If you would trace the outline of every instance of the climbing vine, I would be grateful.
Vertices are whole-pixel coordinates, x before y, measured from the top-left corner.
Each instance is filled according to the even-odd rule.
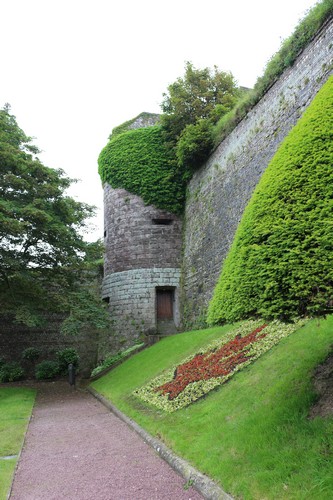
[[[153,126],[124,132],[110,138],[109,142],[100,154],[98,162],[100,175],[103,183],[107,182],[114,188],[122,188],[141,197],[147,205],[153,205],[158,208],[167,210],[173,213],[181,213],[184,204],[186,180],[177,167],[172,153],[166,146],[159,126]]]

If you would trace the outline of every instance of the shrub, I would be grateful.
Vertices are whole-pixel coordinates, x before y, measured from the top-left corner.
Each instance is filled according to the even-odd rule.
[[[30,348],[26,348],[22,353],[22,358],[29,361],[33,362],[37,360],[41,354],[41,353],[40,349],[33,347],[28,347]]]
[[[75,348],[64,348],[64,349],[57,351],[56,355],[57,357],[59,368],[60,373],[64,375],[67,374],[68,370],[68,366],[69,364],[73,364],[75,368],[78,368],[79,362],[79,356]]]
[[[3,363],[1,367],[0,368],[0,382],[11,382],[16,381],[22,379],[24,375],[24,371],[20,364],[16,362],[12,362],[8,363]]]
[[[328,312],[328,305],[333,296],[333,244],[332,240],[333,198],[333,78],[330,77],[278,150],[263,175],[244,213],[229,254],[226,259],[208,311],[209,324],[232,321],[257,315],[266,318],[288,319],[298,315],[322,315]]]
[[[50,360],[45,360],[40,363],[36,365],[35,372],[36,379],[40,380],[51,379],[60,374],[59,365],[56,361]]]
[[[187,125],[182,132],[177,144],[176,154],[179,164],[182,166],[193,170],[201,166],[201,164],[205,161],[212,149],[213,144],[212,133],[212,126],[209,120],[205,119],[201,119],[195,124]]]

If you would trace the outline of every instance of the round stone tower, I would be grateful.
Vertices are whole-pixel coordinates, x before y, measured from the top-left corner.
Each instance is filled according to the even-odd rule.
[[[158,336],[176,332],[180,322],[179,311],[179,291],[182,227],[181,218],[173,213],[146,204],[141,197],[121,187],[113,188],[108,182],[104,182],[104,235],[105,249],[104,276],[102,290],[102,298],[108,302],[113,325],[112,335],[108,340],[108,350],[116,350],[129,346],[140,339],[154,339]],[[140,114],[139,127],[145,126]],[[147,126],[152,125],[151,118]],[[135,128],[131,121],[131,129]]]

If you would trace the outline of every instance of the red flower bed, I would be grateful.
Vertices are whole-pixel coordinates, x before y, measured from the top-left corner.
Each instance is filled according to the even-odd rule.
[[[165,395],[168,394],[168,399],[173,400],[191,383],[227,375],[233,371],[237,366],[249,360],[252,356],[245,355],[250,345],[265,337],[267,334],[258,334],[268,325],[264,324],[247,335],[243,337],[239,335],[215,351],[202,354],[198,354],[190,361],[178,366],[175,371],[173,380],[154,389],[157,392],[158,391]]]

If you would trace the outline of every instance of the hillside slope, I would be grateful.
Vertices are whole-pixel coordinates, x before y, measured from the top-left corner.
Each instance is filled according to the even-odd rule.
[[[122,411],[164,442],[198,469],[212,478],[231,494],[244,499],[302,499],[306,498],[327,499],[333,489],[333,417],[309,419],[309,412],[317,397],[314,389],[312,377],[316,366],[324,360],[330,352],[333,341],[333,316],[319,322],[311,321],[305,326],[285,339],[254,363],[235,375],[230,381],[193,404],[170,414],[155,408],[134,397],[133,392],[163,371],[177,365],[186,357],[197,352],[199,348],[226,334],[235,326],[227,325],[210,329],[180,334],[168,338],[134,356],[101,379],[93,383],[93,387],[110,400]]]

